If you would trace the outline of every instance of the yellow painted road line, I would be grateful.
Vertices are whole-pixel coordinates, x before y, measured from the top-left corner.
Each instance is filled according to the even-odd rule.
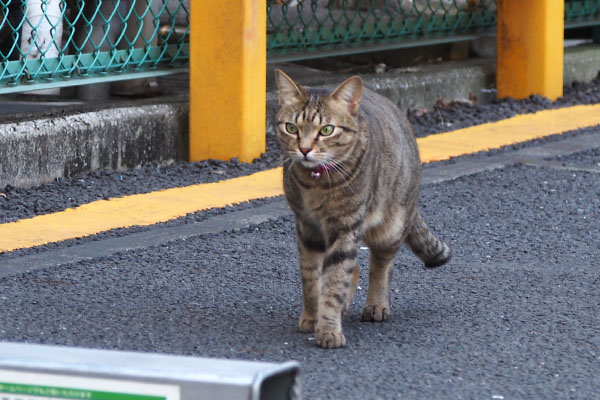
[[[114,229],[150,225],[174,219],[197,211],[234,204],[257,198],[272,197],[282,194],[281,177],[281,168],[259,172],[248,176],[212,183],[201,184],[158,191],[145,194],[139,194],[106,200],[96,201],[63,211],[39,216],[10,223],[0,224],[0,251],[7,251],[87,236]]]
[[[0,224],[0,251],[7,251],[87,236],[114,229],[150,225],[181,217],[194,212],[260,198],[273,197],[283,194],[280,167],[247,176],[213,183],[201,184],[93,202],[60,212],[39,216],[10,223]],[[444,160],[454,157],[497,148],[546,136],[586,127],[600,125],[600,104],[588,106],[578,106],[562,109],[541,111],[537,113],[521,115],[508,119],[417,139],[422,161],[427,162]]]
[[[467,154],[494,149],[551,135],[587,127],[600,125],[600,104],[584,105],[551,110],[545,110],[532,114],[524,114],[503,120],[439,134],[432,135],[417,140],[422,161],[427,162],[440,161]]]

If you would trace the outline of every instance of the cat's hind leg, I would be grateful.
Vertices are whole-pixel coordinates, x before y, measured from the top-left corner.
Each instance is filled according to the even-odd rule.
[[[373,227],[365,232],[364,239],[370,250],[369,281],[367,295],[367,301],[362,313],[361,320],[369,322],[379,322],[388,321],[390,314],[390,282],[394,257],[401,246],[404,240],[406,229],[403,216],[399,215],[390,222]]]
[[[342,310],[342,315],[345,315],[347,313],[352,302],[359,282],[360,274],[359,267],[356,263],[353,274],[348,293],[345,300]]]
[[[391,278],[393,260],[395,252],[390,253],[386,255],[374,253],[372,249],[371,253],[369,271],[369,283],[367,295],[367,301],[362,313],[361,320],[371,322],[379,322],[388,321],[390,314],[390,291],[389,282]]]

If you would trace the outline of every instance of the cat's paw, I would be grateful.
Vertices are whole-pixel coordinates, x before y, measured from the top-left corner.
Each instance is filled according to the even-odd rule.
[[[389,308],[384,307],[377,305],[366,305],[363,310],[362,316],[361,317],[361,321],[366,322],[386,322],[389,318],[390,312]]]
[[[315,330],[315,325],[316,321],[315,319],[305,318],[301,317],[299,321],[299,330],[304,333],[313,333]]]
[[[330,349],[342,347],[346,345],[346,340],[344,335],[340,329],[340,331],[328,330],[322,330],[318,329],[315,333],[316,344],[321,347],[326,349]]]
[[[308,333],[313,333],[315,330],[316,320],[314,317],[307,313],[303,310],[299,320],[299,329],[301,332]]]

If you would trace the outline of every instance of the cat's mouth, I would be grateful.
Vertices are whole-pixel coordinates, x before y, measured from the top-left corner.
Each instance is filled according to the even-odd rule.
[[[320,178],[327,170],[326,164],[323,164],[318,161],[314,160],[307,159],[305,158],[300,161],[301,165],[306,169],[310,170],[310,174],[312,178],[316,180]]]
[[[319,161],[312,159],[310,159],[304,158],[300,160],[301,165],[305,168],[307,169],[311,169],[319,167],[319,166],[323,164]]]
[[[303,158],[300,162],[303,167],[310,170],[310,174],[313,179],[318,180],[322,176],[335,167],[335,163],[329,162],[320,161],[310,158]]]
[[[317,166],[313,168],[312,168],[310,173],[312,178],[316,180],[320,179],[327,171],[333,168],[333,165],[329,164],[321,164]]]

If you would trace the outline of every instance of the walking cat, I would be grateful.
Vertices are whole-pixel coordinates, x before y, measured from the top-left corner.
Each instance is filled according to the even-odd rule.
[[[280,70],[275,70],[280,108],[276,116],[276,130],[284,160],[284,190],[286,198],[295,215],[303,295],[303,308],[298,325],[302,332],[314,332],[317,345],[326,348],[337,348],[347,344],[342,329],[341,318],[351,304],[358,281],[357,253],[360,241],[364,240],[370,250],[369,284],[366,304],[362,313],[362,321],[387,321],[390,315],[390,290],[389,283],[394,256],[404,242],[430,269],[445,264],[451,257],[451,249],[428,229],[417,207],[421,166],[416,141],[405,115],[389,100],[363,87],[361,78],[357,76],[347,79],[332,92],[318,88],[301,87]]]

